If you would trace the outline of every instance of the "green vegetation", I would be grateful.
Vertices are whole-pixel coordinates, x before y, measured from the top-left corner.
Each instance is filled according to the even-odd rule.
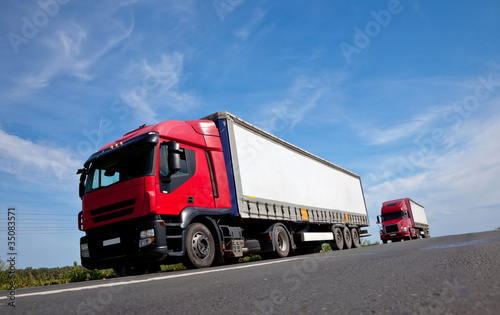
[[[259,255],[251,255],[253,256],[249,256],[243,257],[239,259],[239,263],[242,263],[254,261],[258,261],[262,260],[261,256]]]
[[[365,247],[369,246],[380,245],[380,242],[378,241],[373,242],[367,239],[363,239],[360,244],[360,247]],[[326,243],[323,243],[321,247],[321,251],[319,252],[326,252],[333,251],[330,244]]]
[[[332,249],[330,244],[326,243],[324,243],[321,245],[321,249],[320,252],[329,252],[334,250]]]
[[[73,267],[43,268],[33,269],[35,268],[30,267],[23,269],[16,269],[14,275],[15,273],[15,278],[10,278],[7,264],[0,259],[0,290],[7,290],[11,289],[11,284],[14,280],[16,289],[41,286],[45,286],[73,282],[85,281],[99,279],[115,277],[114,273],[112,269],[102,270],[89,270],[79,265],[75,262]]]
[[[53,268],[41,268],[35,269],[30,267],[23,269],[19,269],[15,270],[15,279],[9,278],[9,274],[8,265],[0,258],[0,290],[10,290],[12,281],[14,280],[16,289],[32,287],[53,285],[101,279],[112,278],[117,277],[112,269],[98,270],[90,270],[83,267],[75,262],[73,266]],[[170,265],[161,265],[161,272],[167,272],[185,270],[187,269],[182,263]],[[263,259],[258,255],[243,257],[239,259],[240,263],[255,261]]]
[[[181,263],[177,263],[179,264],[167,265],[161,265],[161,270],[162,272],[177,271],[186,270],[187,268]]]
[[[366,239],[363,239],[360,245],[360,247],[365,247],[369,246],[380,245],[380,242],[378,241],[372,242],[371,240],[364,238]]]
[[[69,274],[69,282],[77,282],[93,280],[111,278],[115,277],[114,271],[112,269],[98,270],[91,270],[87,269],[82,266],[77,265],[77,262],[74,262],[74,265]]]

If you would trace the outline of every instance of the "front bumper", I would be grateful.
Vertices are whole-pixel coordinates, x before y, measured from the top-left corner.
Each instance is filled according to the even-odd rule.
[[[81,238],[80,244],[88,244],[88,257],[81,257],[82,266],[89,269],[102,269],[126,266],[132,266],[157,262],[164,260],[168,255],[166,240],[166,230],[163,221],[159,218],[154,216],[138,220],[124,221],[86,231],[86,236]],[[145,247],[139,248],[140,232],[148,229],[154,229],[155,233],[155,237],[153,242]]]
[[[384,233],[380,234],[380,237],[382,241],[385,241],[395,239],[399,239],[407,237],[410,235],[410,232],[396,232],[394,233]]]

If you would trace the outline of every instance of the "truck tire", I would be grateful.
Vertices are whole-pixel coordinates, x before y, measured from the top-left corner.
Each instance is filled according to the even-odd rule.
[[[290,251],[290,242],[287,231],[286,230],[282,225],[277,225],[274,229],[272,237],[272,240],[274,244],[276,254],[280,257],[287,257]]]
[[[352,244],[352,248],[358,248],[360,246],[360,242],[359,233],[357,228],[351,228]]]
[[[408,237],[404,239],[404,241],[408,241],[413,240],[411,232],[411,230]]]
[[[346,226],[343,230],[344,244],[344,249],[350,249],[352,246],[352,239],[350,231],[351,230],[347,227]]]
[[[214,260],[215,254],[215,243],[211,232],[203,223],[193,223],[188,226],[186,233],[186,251],[187,253],[185,263],[189,268],[203,268],[211,266]]]
[[[417,229],[416,234],[416,239],[421,239],[422,237],[419,229],[418,231]]]
[[[342,250],[344,246],[344,242],[342,230],[339,228],[333,228],[334,237],[334,241],[332,244],[335,250]]]

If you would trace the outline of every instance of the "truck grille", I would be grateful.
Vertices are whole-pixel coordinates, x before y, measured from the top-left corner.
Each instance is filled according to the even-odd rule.
[[[133,213],[134,209],[135,199],[128,200],[109,205],[91,210],[90,213],[92,217],[93,223],[97,223],[109,220],[128,215]]]
[[[392,224],[394,225],[389,225],[385,227],[385,232],[388,233],[392,233],[399,232],[399,225],[397,224]]]

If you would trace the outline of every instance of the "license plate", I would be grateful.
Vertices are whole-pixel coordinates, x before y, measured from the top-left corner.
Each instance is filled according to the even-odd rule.
[[[106,240],[103,241],[103,246],[108,246],[118,244],[120,243],[120,237],[115,238]]]
[[[390,236],[395,236],[397,234],[393,233],[395,234],[390,234]]]

